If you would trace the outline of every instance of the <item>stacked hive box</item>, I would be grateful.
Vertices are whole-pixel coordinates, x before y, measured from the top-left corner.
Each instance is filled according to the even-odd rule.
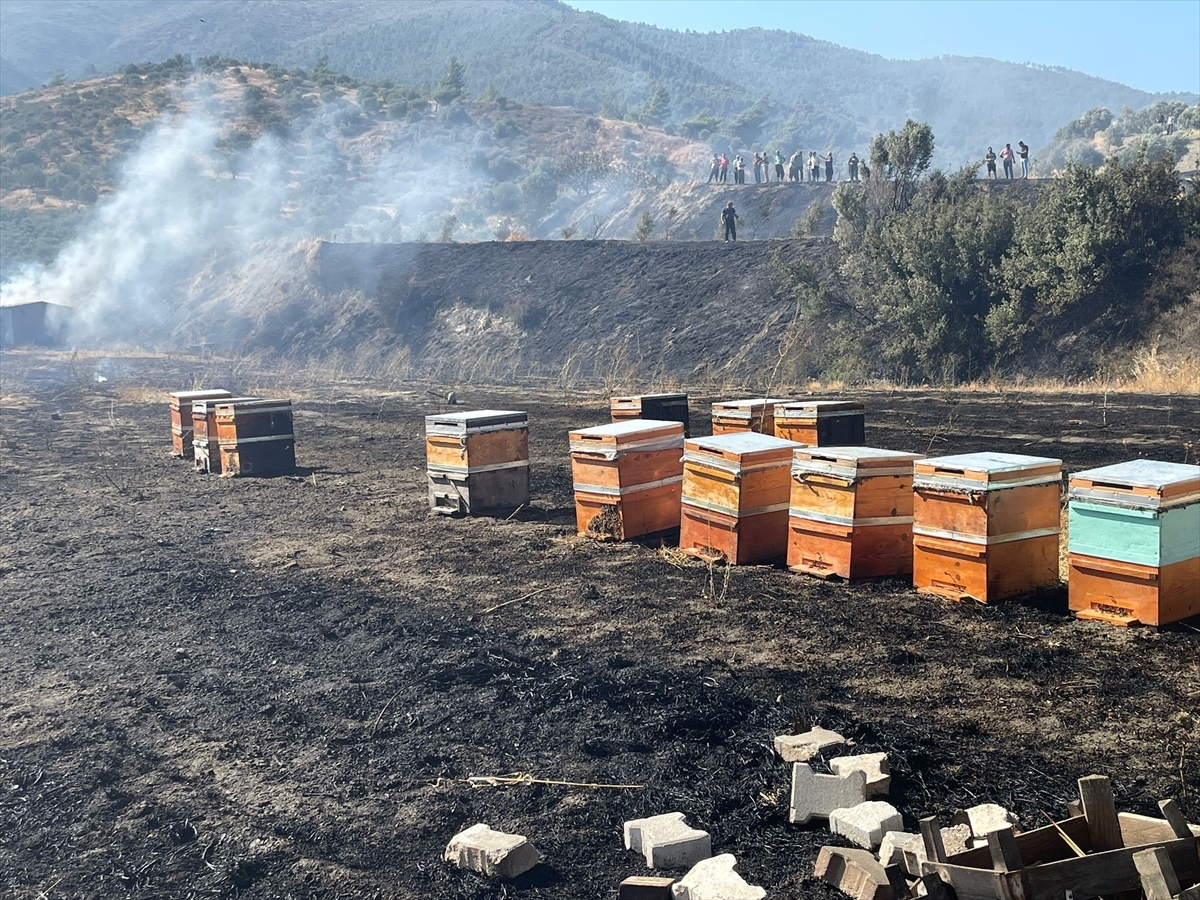
[[[913,513],[913,462],[923,455],[863,447],[833,447],[824,449],[798,448],[793,454],[787,561],[793,571],[848,579],[910,574],[913,566],[912,533]]]
[[[232,393],[226,390],[176,391],[169,394],[169,404],[171,423],[173,452],[176,457],[190,458],[193,454],[193,404],[197,401],[232,398]]]
[[[1069,484],[1069,605],[1079,618],[1099,619],[1117,624],[1167,624],[1200,613],[1200,466],[1138,460],[1082,472],[1071,476]]]
[[[216,434],[219,446],[221,471],[222,475],[239,476],[252,475],[261,476],[281,474],[293,471],[295,467],[295,453],[291,399],[235,399],[218,402],[216,406]]]
[[[192,417],[193,439],[193,452],[196,471],[219,475],[222,472],[216,421],[216,411],[218,403],[227,402],[237,402],[261,399],[256,397],[247,397],[235,398],[230,397],[221,399],[203,399],[194,401]]]
[[[592,536],[625,539],[679,527],[684,425],[677,422],[635,419],[573,431],[569,435],[578,533]]]
[[[688,440],[685,445],[680,547],[686,552],[706,558],[722,558],[730,564],[744,564],[785,555],[788,537],[787,527],[792,453],[799,445],[769,435],[748,432]]]
[[[854,401],[789,401],[776,404],[774,411],[774,436],[815,447],[833,446],[838,447],[861,446],[865,441],[865,415],[863,403]]]
[[[611,418],[613,422],[638,419],[679,422],[683,424],[685,435],[690,433],[688,400],[687,393],[660,393],[631,396],[613,397],[610,401]]]
[[[914,463],[914,583],[919,592],[955,599],[972,598],[986,603],[1058,584],[1058,548],[1060,528],[1061,460],[1003,453],[976,453],[923,460]]]
[[[753,432],[774,436],[774,406],[788,401],[772,398],[759,398],[745,400],[716,402],[712,404],[712,433],[716,435],[746,432]]]
[[[510,513],[529,501],[529,462],[527,413],[518,411],[482,410],[426,417],[426,442],[428,497],[431,510],[439,514],[490,515]]]

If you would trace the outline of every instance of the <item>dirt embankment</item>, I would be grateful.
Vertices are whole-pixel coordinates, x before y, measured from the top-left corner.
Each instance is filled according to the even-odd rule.
[[[498,382],[518,377],[547,376],[569,383],[608,382],[614,377],[660,383],[675,381],[744,384],[766,389],[782,373],[779,350],[795,314],[794,304],[776,297],[772,288],[772,259],[776,253],[809,258],[818,269],[826,264],[828,244],[819,238],[740,243],[575,241],[456,244],[314,244],[265,250],[243,265],[194,279],[185,324],[175,334],[176,343],[194,344],[202,337],[244,350],[271,349],[296,358],[343,354],[356,366],[432,376],[446,382]]]

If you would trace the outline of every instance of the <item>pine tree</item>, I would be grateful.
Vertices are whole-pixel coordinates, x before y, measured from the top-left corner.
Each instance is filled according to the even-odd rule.
[[[634,232],[634,238],[639,241],[647,241],[651,239],[655,228],[655,223],[649,211],[644,211]]]
[[[433,94],[433,98],[440,103],[448,103],[456,99],[465,98],[466,91],[464,70],[455,57],[452,57],[446,74],[442,79]]]

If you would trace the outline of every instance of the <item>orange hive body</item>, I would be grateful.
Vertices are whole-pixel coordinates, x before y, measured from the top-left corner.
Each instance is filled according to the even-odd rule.
[[[627,539],[679,527],[684,425],[678,422],[634,419],[573,431],[569,435],[578,533],[601,538]]]
[[[854,446],[798,449],[793,454],[787,561],[792,571],[850,579],[910,574],[912,570],[913,461],[924,457],[920,454]]]
[[[430,509],[435,513],[453,515],[496,515],[509,514],[528,502],[530,497],[529,477],[528,418],[523,411],[482,410],[426,416],[427,485]]]
[[[1138,622],[1155,626],[1178,621],[1200,613],[1200,466],[1161,462],[1141,459],[1078,473],[1069,480],[1069,605],[1078,617],[1124,625]]]
[[[684,426],[685,436],[690,431],[688,397],[686,393],[658,393],[630,396],[611,397],[610,402],[611,420],[617,422],[632,419],[640,419],[681,422]]]
[[[196,471],[212,474],[220,474],[222,470],[216,421],[216,410],[218,403],[262,399],[255,397],[234,397],[210,400],[204,399],[194,401],[192,418],[193,428],[193,452]]]
[[[232,398],[232,392],[225,390],[195,390],[169,393],[169,403],[172,437],[173,456],[191,459],[193,452],[193,403],[199,400],[222,399]]]
[[[716,435],[745,432],[754,432],[770,435],[774,435],[774,406],[788,401],[769,397],[743,400],[713,402],[712,407],[712,433]]]
[[[1003,453],[983,452],[915,461],[914,468],[914,583],[919,592],[955,599],[972,598],[986,603],[1058,584],[1058,545],[1060,529],[1061,460]]]
[[[788,538],[788,511],[792,454],[800,445],[764,434],[743,432],[689,440],[685,445],[680,547],[687,553],[709,559],[722,559],[731,564],[744,564],[784,556]]]
[[[778,437],[816,447],[834,446],[838,447],[859,446],[865,444],[865,419],[864,404],[856,401],[789,401],[776,404],[774,411],[774,434]]]
[[[216,425],[221,461],[221,474],[227,476],[274,475],[292,472],[295,467],[295,452],[291,399],[267,399],[231,400],[218,403],[216,409]]]

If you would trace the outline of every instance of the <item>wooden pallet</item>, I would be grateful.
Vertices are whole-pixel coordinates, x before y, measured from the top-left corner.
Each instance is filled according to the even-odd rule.
[[[171,427],[173,455],[177,457],[191,458],[193,454],[193,405],[194,401],[232,398],[233,394],[226,390],[198,390],[174,392],[169,394],[169,407]]]

